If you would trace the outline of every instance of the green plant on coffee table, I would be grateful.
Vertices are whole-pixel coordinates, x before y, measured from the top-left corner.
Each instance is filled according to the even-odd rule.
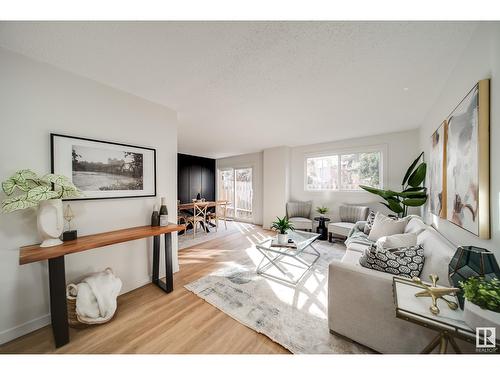
[[[380,202],[399,216],[404,218],[408,213],[408,207],[418,207],[424,205],[427,200],[427,189],[425,186],[421,186],[425,179],[426,175],[426,164],[423,160],[419,165],[419,161],[423,158],[424,153],[422,152],[412,163],[406,172],[402,182],[402,190],[398,192],[390,190],[385,190],[367,186],[365,185],[358,185],[363,189],[371,193],[378,195],[383,198],[386,202]]]
[[[495,312],[500,313],[500,281],[496,278],[490,280],[486,280],[481,277],[472,277],[464,281],[459,283],[463,290],[465,299],[474,304],[484,309],[490,310]]]
[[[319,214],[323,215],[325,214],[330,210],[327,207],[323,206],[318,206],[317,208],[316,206],[316,210]]]
[[[282,218],[277,217],[275,221],[272,223],[271,228],[272,229],[277,231],[281,234],[286,234],[287,230],[294,230],[294,228],[293,224],[289,221],[287,217],[286,216]]]
[[[28,169],[18,171],[2,183],[2,191],[9,197],[2,202],[2,211],[6,213],[37,206],[42,201],[53,199],[73,198],[81,195],[80,190],[66,177],[61,175],[49,174],[40,177],[34,172]]]

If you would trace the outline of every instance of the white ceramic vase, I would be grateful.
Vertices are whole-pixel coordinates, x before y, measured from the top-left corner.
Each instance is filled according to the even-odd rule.
[[[288,243],[288,234],[278,234],[278,243],[282,245],[284,245]]]
[[[48,247],[63,244],[59,237],[60,237],[63,231],[64,224],[63,217],[63,207],[61,199],[51,199],[49,200],[41,201],[39,205],[37,220],[37,225],[39,234],[42,240],[40,247]]]
[[[477,305],[465,299],[464,310],[464,320],[467,325],[473,329],[475,329],[478,327],[495,327],[497,332],[500,332],[500,313],[495,312],[490,310],[483,309]]]

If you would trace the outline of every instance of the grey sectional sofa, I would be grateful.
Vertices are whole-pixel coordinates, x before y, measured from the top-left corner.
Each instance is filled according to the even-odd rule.
[[[347,249],[345,255],[341,261],[334,261],[329,266],[328,289],[328,313],[330,333],[341,335],[381,353],[418,353],[436,336],[436,332],[424,327],[396,318],[393,297],[393,289],[392,285],[393,275],[365,268],[359,264],[359,258],[370,243],[360,232],[363,223],[357,225],[355,231],[359,236],[358,240],[347,241]],[[411,217],[404,232],[417,234],[418,243],[423,245],[426,259],[421,276],[422,280],[428,280],[428,274],[435,273],[440,277],[439,284],[448,286],[448,265],[456,249],[452,244],[433,228],[424,224],[419,217]],[[466,343],[459,346],[466,351],[474,351],[471,346]]]

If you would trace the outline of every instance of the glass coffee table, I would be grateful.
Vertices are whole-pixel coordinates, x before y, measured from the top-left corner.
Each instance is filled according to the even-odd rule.
[[[278,246],[272,241],[276,238],[269,238],[257,244],[256,247],[263,256],[263,258],[257,267],[256,274],[272,279],[294,285],[298,284],[320,257],[320,253],[314,248],[313,243],[321,234],[299,231],[288,231],[287,234],[296,247],[286,247]]]

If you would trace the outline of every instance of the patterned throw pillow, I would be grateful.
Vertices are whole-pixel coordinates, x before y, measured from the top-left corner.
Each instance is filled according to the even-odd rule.
[[[370,235],[369,234],[374,222],[376,213],[374,211],[370,210],[363,230],[366,235]]]
[[[416,246],[391,249],[378,249],[374,244],[370,248],[366,249],[359,261],[361,266],[379,271],[410,278],[415,277],[419,277],[424,265],[425,260],[423,247],[420,245]]]

